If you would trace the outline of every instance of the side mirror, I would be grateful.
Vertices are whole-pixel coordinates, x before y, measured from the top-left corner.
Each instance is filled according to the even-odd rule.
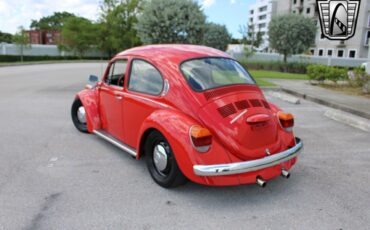
[[[89,82],[93,84],[96,84],[94,83],[98,82],[98,80],[99,80],[97,76],[93,75],[90,75],[89,78]]]

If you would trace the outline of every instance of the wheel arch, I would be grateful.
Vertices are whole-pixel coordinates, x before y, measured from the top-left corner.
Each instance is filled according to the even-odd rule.
[[[141,136],[140,139],[138,147],[139,146],[137,153],[138,151],[137,158],[138,159],[142,158],[140,157],[143,156],[145,155],[144,149],[144,146],[150,133],[155,132],[155,131],[160,132],[160,131],[155,128],[151,127],[147,128]]]
[[[89,132],[92,133],[94,129],[99,129],[101,126],[99,112],[98,103],[98,99],[96,89],[85,89],[76,94],[75,99],[79,99],[84,107],[85,108],[86,116],[87,127]]]
[[[185,176],[190,179],[194,181],[193,165],[198,161],[194,150],[190,141],[189,135],[189,131],[190,127],[200,123],[185,114],[184,114],[179,111],[169,110],[157,110],[150,115],[143,123],[139,133],[140,133],[138,142],[137,147],[137,160],[143,155],[145,141],[149,134],[154,131],[158,131],[166,138],[170,145],[177,163],[180,169]]]

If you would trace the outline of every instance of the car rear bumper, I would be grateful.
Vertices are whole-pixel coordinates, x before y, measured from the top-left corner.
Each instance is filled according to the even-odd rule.
[[[225,164],[205,165],[194,165],[193,168],[195,174],[199,176],[220,176],[238,174],[249,172],[251,172],[262,169],[274,166],[280,164],[298,156],[302,152],[303,148],[303,142],[298,138],[296,138],[296,145],[282,152],[271,155],[260,159],[248,161]]]

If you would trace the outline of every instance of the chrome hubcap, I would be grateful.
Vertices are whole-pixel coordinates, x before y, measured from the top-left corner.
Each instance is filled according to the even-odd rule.
[[[154,164],[158,171],[162,172],[166,169],[168,162],[168,158],[167,153],[165,147],[161,144],[159,144],[155,146],[153,154],[153,158]]]
[[[79,122],[83,124],[86,124],[86,115],[85,110],[83,106],[79,107],[79,108],[77,112],[77,117]]]

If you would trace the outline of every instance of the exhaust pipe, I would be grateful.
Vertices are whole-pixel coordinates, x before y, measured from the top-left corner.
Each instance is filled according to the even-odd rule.
[[[257,177],[256,182],[260,187],[265,187],[267,183],[267,182],[262,179],[261,177]]]
[[[288,179],[290,177],[290,173],[287,171],[283,169],[282,168],[281,175],[282,176]]]

